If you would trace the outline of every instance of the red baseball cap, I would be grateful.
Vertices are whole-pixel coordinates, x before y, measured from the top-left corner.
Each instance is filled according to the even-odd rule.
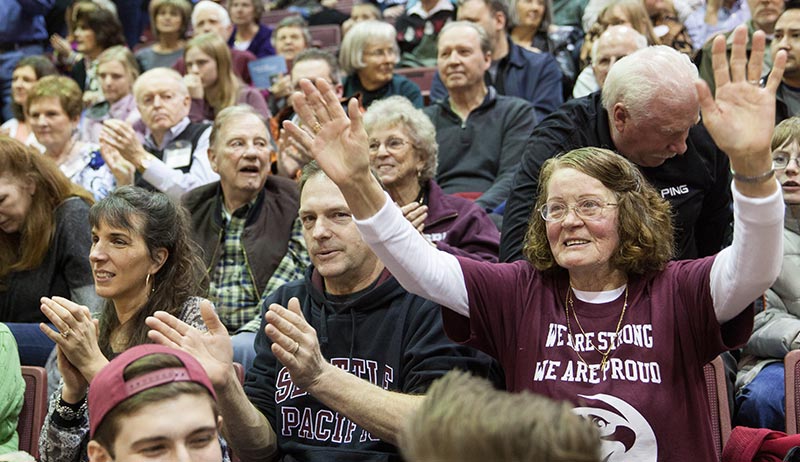
[[[100,371],[91,382],[88,397],[88,404],[90,428],[90,437],[94,437],[95,432],[106,415],[119,404],[129,398],[143,391],[165,384],[175,382],[194,382],[204,386],[216,401],[216,396],[213,386],[202,365],[191,355],[183,351],[156,344],[146,344],[132,347],[115,358]],[[159,369],[136,377],[125,382],[123,373],[127,366],[139,359],[152,354],[168,354],[176,357],[185,365],[181,367]]]

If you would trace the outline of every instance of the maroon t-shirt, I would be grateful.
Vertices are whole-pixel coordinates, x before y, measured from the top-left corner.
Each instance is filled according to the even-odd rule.
[[[497,358],[505,370],[507,385],[510,391],[529,390],[559,400],[568,400],[576,405],[575,412],[596,422],[603,438],[603,460],[647,461],[716,460],[702,366],[724,351],[745,344],[752,330],[753,316],[749,309],[722,326],[716,321],[709,285],[710,270],[715,257],[670,263],[665,270],[650,278],[632,278],[629,282],[628,305],[617,342],[615,334],[623,304],[624,294],[610,303],[588,305],[573,296],[575,311],[582,327],[582,333],[570,310],[572,337],[568,332],[564,306],[568,285],[567,275],[543,275],[523,260],[508,264],[491,264],[460,258],[469,299],[470,318],[466,318],[443,308],[445,331],[452,339],[478,348]],[[615,344],[604,371],[600,370],[601,355],[592,346],[603,351]],[[573,347],[573,343],[585,361],[581,360]]]

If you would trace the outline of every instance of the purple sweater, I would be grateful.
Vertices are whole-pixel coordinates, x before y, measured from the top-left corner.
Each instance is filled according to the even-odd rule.
[[[423,234],[436,244],[438,248],[451,254],[478,260],[498,262],[500,233],[485,211],[471,201],[460,197],[445,194],[439,186],[432,180],[428,181],[428,194],[426,204],[429,208]]]

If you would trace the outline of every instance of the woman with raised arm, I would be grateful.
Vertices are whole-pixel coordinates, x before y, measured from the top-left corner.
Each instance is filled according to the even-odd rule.
[[[365,239],[406,289],[442,304],[446,332],[454,340],[475,346],[500,360],[510,391],[530,390],[554,398],[574,402],[577,412],[596,422],[603,437],[602,459],[633,461],[680,460],[716,460],[702,366],[722,352],[745,343],[752,327],[752,313],[745,308],[776,279],[780,267],[783,206],[769,151],[776,92],[787,57],[781,52],[764,89],[757,86],[765,45],[764,34],[754,35],[750,66],[745,55],[746,29],[740,28],[735,32],[729,77],[723,37],[713,45],[717,85],[716,101],[704,83],[695,84],[706,127],[720,148],[728,154],[734,177],[733,193],[736,230],[733,244],[717,255],[697,260],[670,261],[672,242],[669,206],[632,163],[608,150],[596,148],[577,149],[548,161],[542,169],[540,192],[525,244],[528,260],[498,265],[453,256],[429,246],[387,197],[369,171],[368,140],[355,101],[349,101],[349,119],[326,82],[302,82],[303,94],[296,94],[293,103],[311,133],[285,122],[286,130],[311,153],[343,193]],[[295,340],[290,333],[279,346],[290,351]],[[683,89],[694,96],[693,87]]]

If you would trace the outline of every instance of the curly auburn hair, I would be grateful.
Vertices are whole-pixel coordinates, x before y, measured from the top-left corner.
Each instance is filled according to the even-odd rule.
[[[615,195],[617,201],[619,246],[609,261],[612,267],[621,269],[629,275],[644,275],[663,269],[674,254],[674,237],[670,205],[643,176],[635,165],[623,157],[609,150],[595,147],[577,149],[547,160],[541,169],[537,202],[533,210],[523,246],[523,253],[536,269],[542,271],[557,271],[562,268],[556,263],[547,236],[545,220],[539,215],[539,209],[547,202],[549,181],[556,169],[571,168],[598,180]]]

